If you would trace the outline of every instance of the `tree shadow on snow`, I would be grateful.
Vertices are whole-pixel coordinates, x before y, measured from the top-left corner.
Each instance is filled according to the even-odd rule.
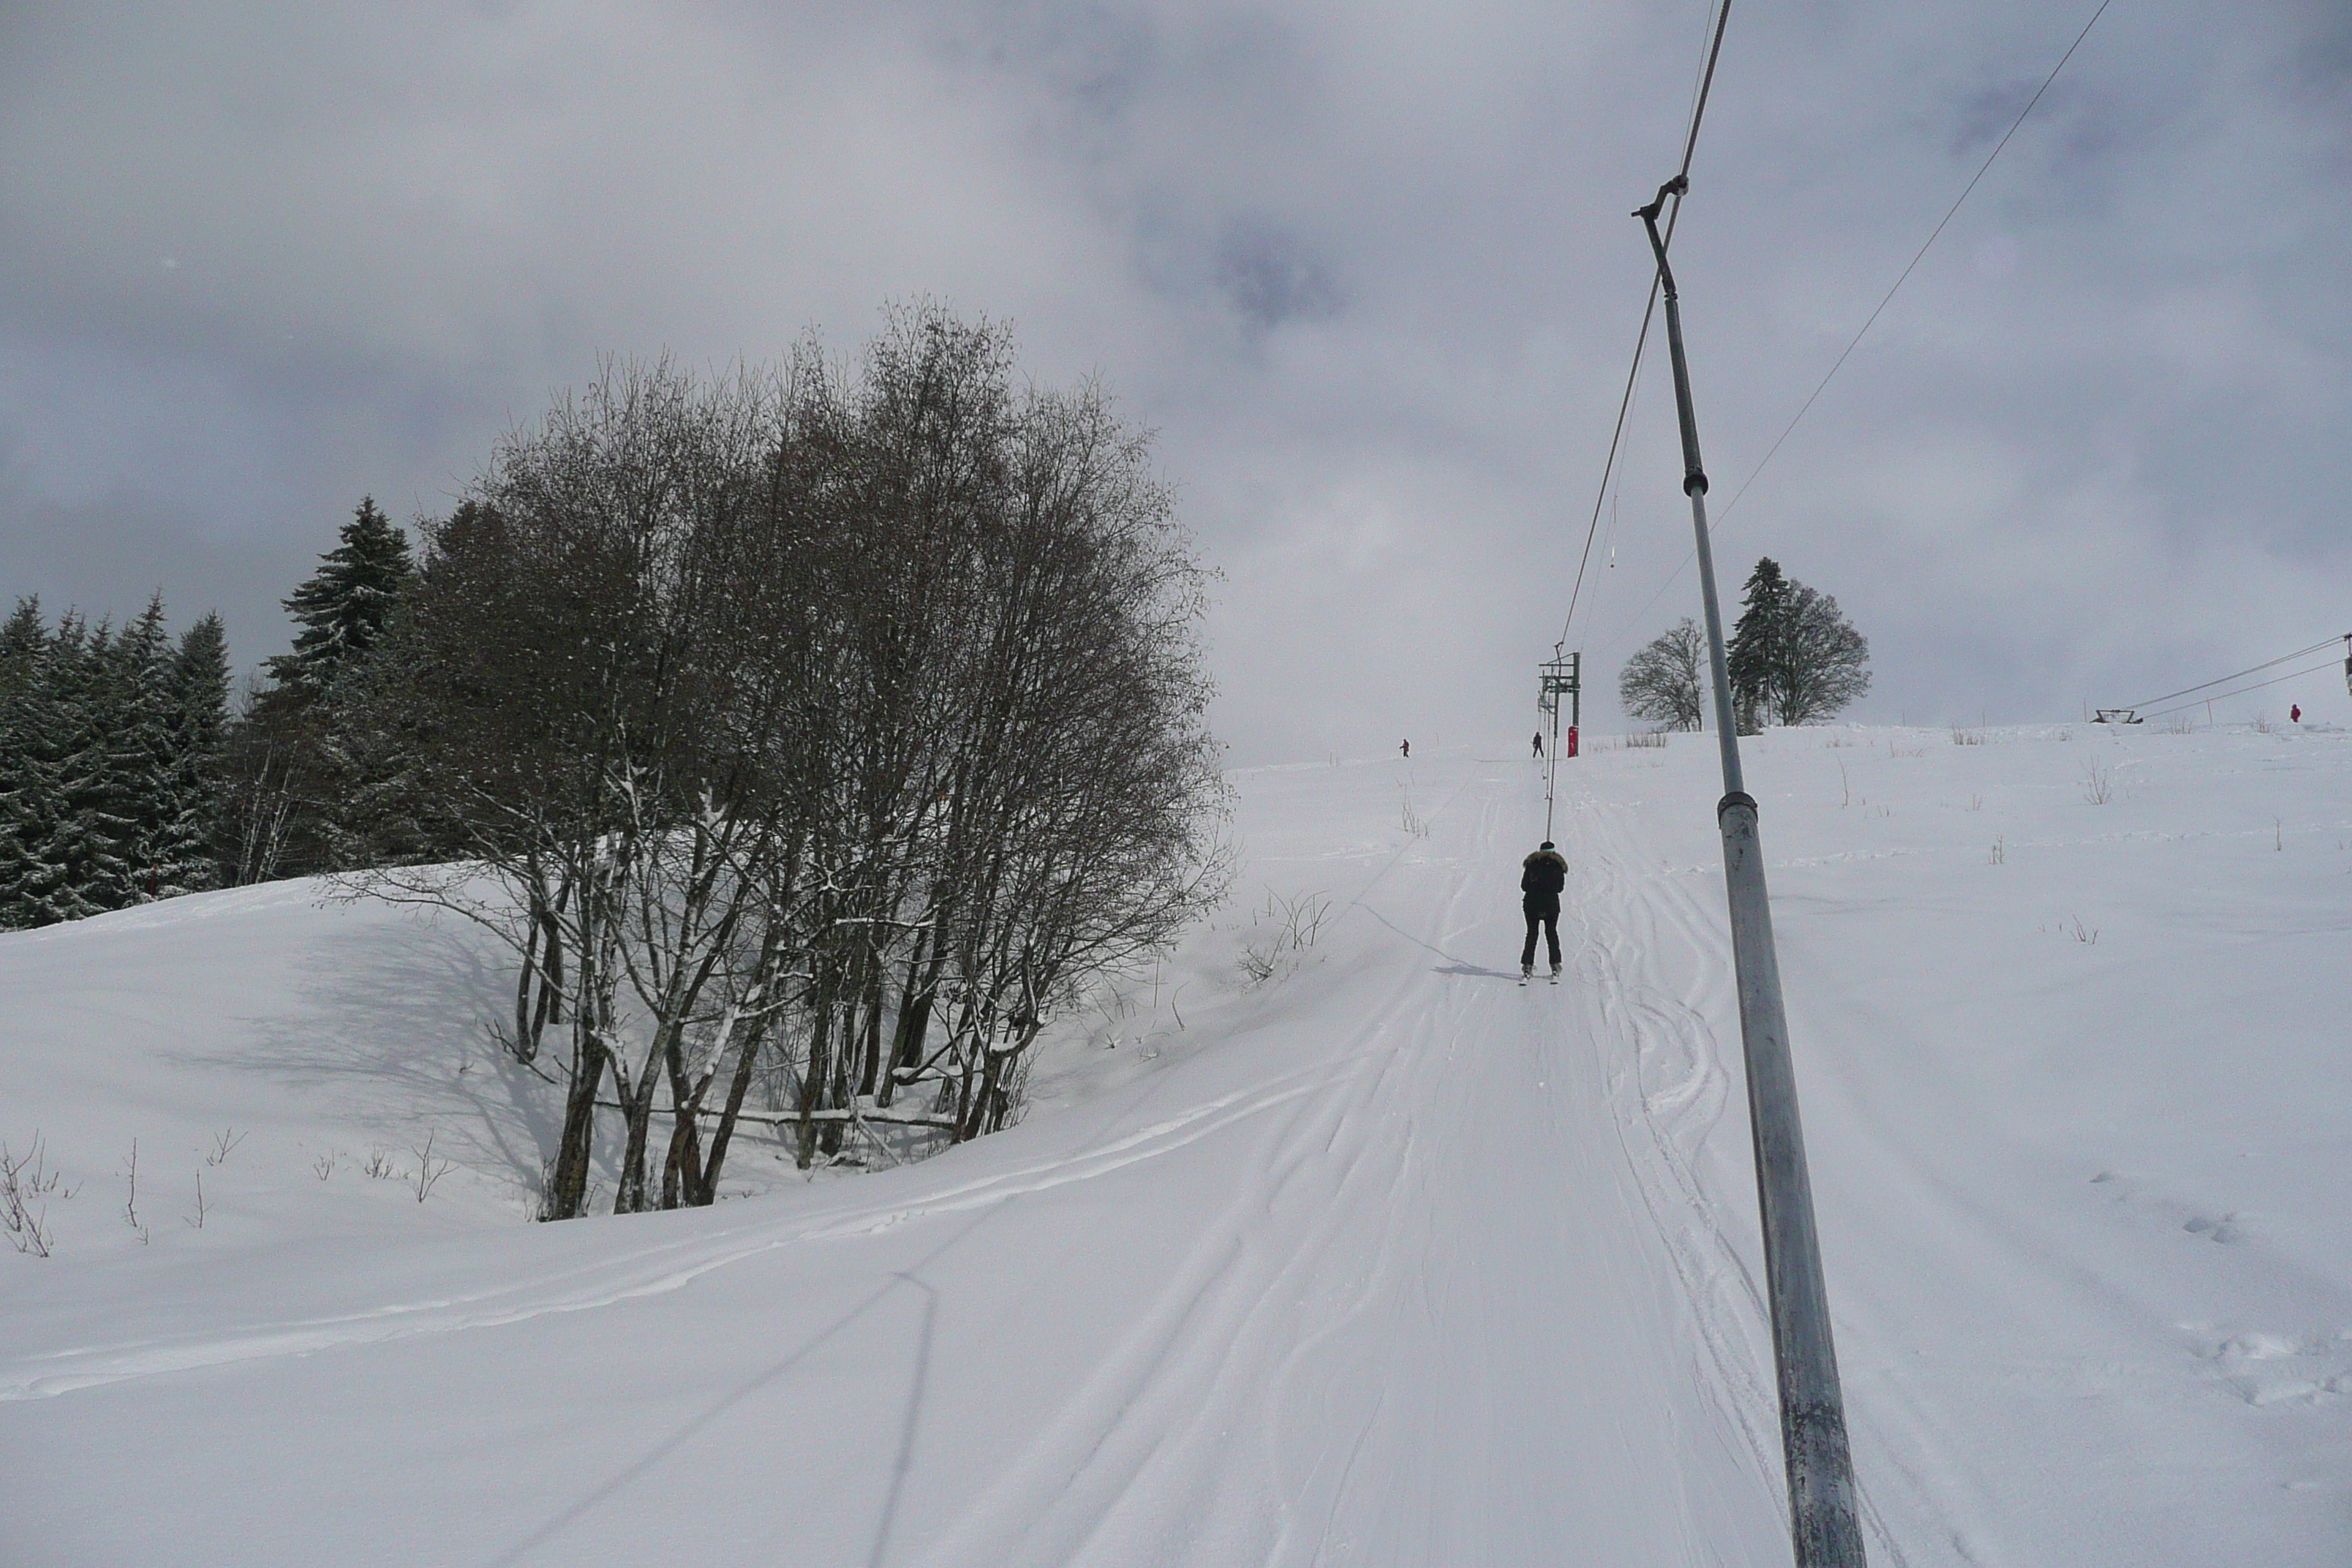
[[[508,1173],[534,1193],[562,1129],[562,1089],[508,1056],[490,1031],[512,1011],[513,961],[493,940],[455,920],[415,915],[338,921],[310,941],[298,961],[294,1005],[282,1014],[251,1018],[247,1047],[207,1060],[267,1073],[290,1087],[317,1096],[320,1111],[420,1147],[430,1134],[435,1154],[487,1173]],[[539,1068],[560,1080],[560,1067],[543,1051]]]
[[[761,1394],[836,1337],[874,1312],[887,1300],[905,1288],[919,1293],[922,1300],[920,1319],[913,1337],[908,1388],[903,1400],[890,1481],[877,1514],[867,1568],[877,1568],[884,1562],[913,1467],[917,1439],[927,1398],[941,1298],[939,1289],[920,1278],[923,1271],[986,1223],[998,1210],[991,1205],[957,1226],[909,1268],[890,1272],[869,1291],[763,1370],[736,1385],[562,1509],[495,1561],[492,1568],[512,1568],[570,1531],[595,1510],[640,1484],[734,1410]]]

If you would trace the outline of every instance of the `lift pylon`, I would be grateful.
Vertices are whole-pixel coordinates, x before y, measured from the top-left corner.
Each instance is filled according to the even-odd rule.
[[[1572,758],[1577,754],[1580,715],[1580,651],[1563,652],[1560,645],[1555,645],[1555,658],[1539,665],[1538,710],[1550,719],[1550,737],[1547,750],[1547,816],[1545,838],[1551,839],[1557,763],[1563,754],[1559,721],[1561,697],[1569,698],[1570,720],[1566,738],[1565,754]]]

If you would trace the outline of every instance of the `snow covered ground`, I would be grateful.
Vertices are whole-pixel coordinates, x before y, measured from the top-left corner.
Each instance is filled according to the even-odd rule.
[[[715,1210],[542,1226],[525,1224],[551,1102],[485,1037],[509,982],[470,934],[289,885],[187,900],[0,941],[0,1139],[44,1142],[51,1257],[0,1256],[0,1563],[57,1563],[1763,1564],[1787,1561],[1706,737],[1566,763],[1557,835],[1570,861],[1568,984],[1517,986],[1516,865],[1542,830],[1540,781],[1528,764],[1455,755],[1259,770],[1238,775],[1246,870],[1228,916],[1129,997],[1073,1022],[1039,1071],[1024,1126],[917,1166],[807,1183],[755,1142]],[[1878,1563],[2333,1564],[2352,1559],[2352,736],[2070,726],[1979,731],[1822,728],[1750,741],[1859,1472]],[[1277,952],[1286,910],[1324,911],[1311,947]]]

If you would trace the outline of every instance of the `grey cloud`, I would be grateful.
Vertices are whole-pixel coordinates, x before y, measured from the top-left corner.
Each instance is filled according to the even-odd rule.
[[[785,7],[698,1],[608,11],[466,5],[18,9],[0,65],[0,587],[123,613],[158,584],[188,615],[219,602],[242,659],[283,641],[277,606],[364,491],[399,516],[439,510],[501,431],[614,350],[705,362],[775,353],[809,323],[848,349],[885,299],[926,294],[1018,323],[1030,368],[1048,382],[1099,372],[1160,439],[1205,552],[1228,571],[1213,623],[1223,728],[1245,761],[1518,733],[1566,603],[1648,273],[1632,207],[1673,171],[1706,6],[1047,5]],[[2184,684],[2338,629],[2352,322],[2338,287],[2348,232],[2342,8],[2297,0],[2236,6],[2224,35],[2185,0],[2111,10],[1897,301],[1722,528],[1727,575],[1766,551],[1842,602],[1872,637],[1882,671],[1866,711],[1890,718],[2064,716],[2086,696]],[[2083,18],[1935,3],[1736,10],[1678,247],[1709,465],[1727,502]],[[1631,648],[1694,607],[1686,530],[1662,365],[1651,368],[1573,634],[1603,691]]]
[[[2043,79],[2038,75],[2017,77],[1966,93],[1958,105],[1957,123],[1948,137],[1947,150],[1954,156],[1989,153],[2042,88]],[[2042,100],[2055,111],[2073,94],[2053,85]]]
[[[1327,269],[1295,238],[1268,225],[1244,221],[1231,226],[1216,251],[1215,278],[1218,288],[1253,329],[1270,330],[1291,321],[1324,321],[1338,315],[1344,304],[1339,285]]]

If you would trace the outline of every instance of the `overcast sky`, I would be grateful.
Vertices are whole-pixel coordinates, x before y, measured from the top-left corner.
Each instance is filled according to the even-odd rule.
[[[1209,633],[1236,763],[1444,743],[1524,747],[1538,663],[1559,637],[1651,267],[1633,209],[1674,171],[1705,40],[1705,0],[1579,4],[552,5],[248,4],[0,6],[0,592],[121,617],[160,587],[178,624],[216,606],[247,666],[289,639],[279,607],[364,493],[399,518],[442,513],[502,430],[593,374],[599,353],[773,358],[806,328],[853,352],[888,300],[927,295],[1015,325],[1026,367],[1047,384],[1099,373],[1159,445],[1204,556],[1226,574]],[[1860,718],[2030,721],[2151,697],[2352,628],[2347,493],[2352,151],[2352,8],[2336,0],[2116,1],[1906,287],[1717,533],[1728,595],[1760,552],[1839,600],[1872,643],[1877,680]],[[2096,4],[1736,4],[1675,251],[1715,501],[1727,502]],[[1644,384],[1570,645],[1585,649],[1601,730],[1624,655],[1697,605],[1674,428],[1663,354]],[[2236,705],[2352,721],[2341,675],[2326,671]]]

